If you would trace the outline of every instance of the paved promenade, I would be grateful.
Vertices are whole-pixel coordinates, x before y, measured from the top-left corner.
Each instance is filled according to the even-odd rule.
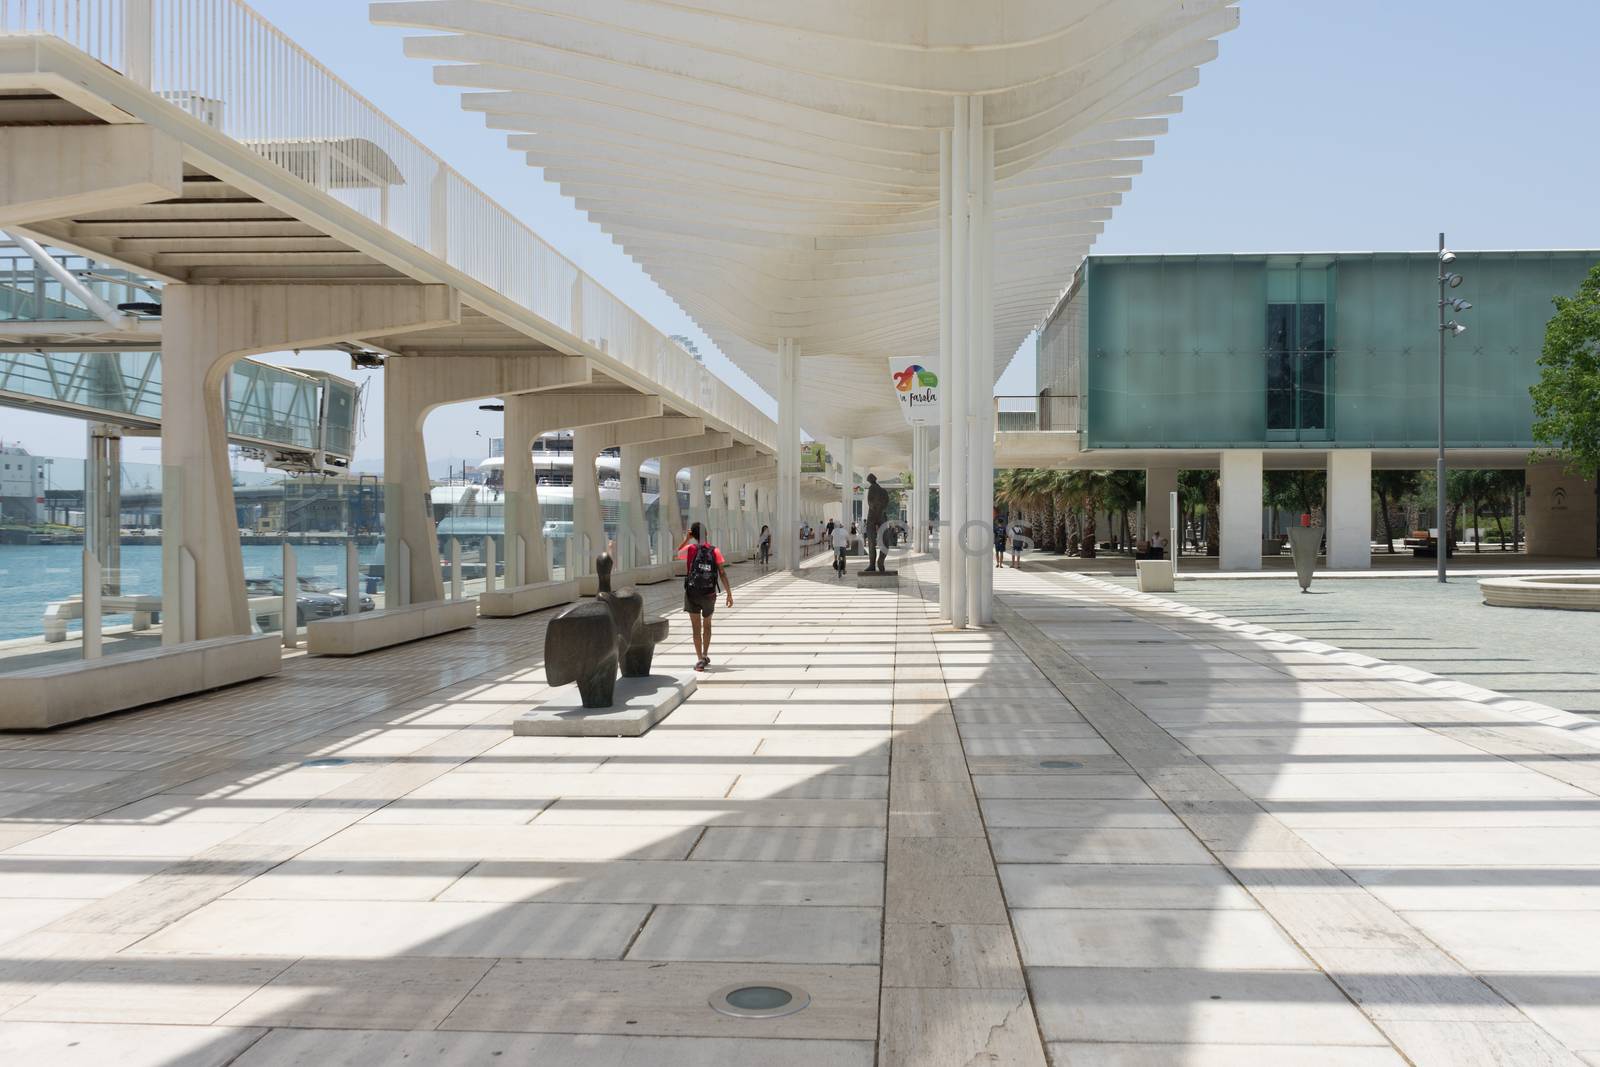
[[[1318,646],[1286,645],[1089,578],[1005,570],[998,577],[1000,625],[987,631],[938,632],[932,563],[906,565],[899,590],[858,589],[813,560],[800,578],[738,569],[735,609],[718,611],[713,668],[692,700],[643,739],[511,738],[508,721],[541,693],[544,614],[347,661],[293,659],[280,678],[39,736],[0,735],[0,1062],[10,1065],[557,1064],[565,1066],[1062,1064],[1074,1067],[1354,1067],[1600,1063],[1600,750],[1560,731],[1387,678]],[[781,1019],[740,1019],[711,1011],[707,998],[726,986],[775,982],[804,989],[811,1005]],[[688,666],[686,620],[674,615],[675,640],[657,662]],[[677,606],[673,584],[646,590],[657,611]]]

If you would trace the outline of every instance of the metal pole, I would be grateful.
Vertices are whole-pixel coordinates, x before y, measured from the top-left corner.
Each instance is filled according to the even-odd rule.
[[[1445,316],[1446,266],[1442,255],[1446,248],[1445,235],[1442,231],[1439,237],[1438,292],[1438,369],[1439,381],[1438,404],[1438,450],[1436,466],[1436,502],[1438,537],[1436,546],[1437,562],[1437,581],[1447,583],[1447,560],[1449,539],[1446,528],[1447,491],[1446,487],[1447,471],[1445,444],[1445,378],[1446,320]]]

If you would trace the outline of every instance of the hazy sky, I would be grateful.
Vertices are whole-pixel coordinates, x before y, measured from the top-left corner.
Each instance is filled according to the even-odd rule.
[[[1241,29],[1221,40],[1221,58],[1207,67],[1095,249],[1106,253],[1404,249],[1428,248],[1444,228],[1456,248],[1600,248],[1600,137],[1595,136],[1594,101],[1600,98],[1600,1],[1536,0],[1512,7],[1501,0],[1342,0],[1243,0]],[[402,32],[370,26],[365,3],[256,0],[257,9],[665,332],[704,338],[683,313],[605,236],[476,117],[461,112],[455,91],[432,85],[430,65],[402,57]],[[486,452],[481,439],[499,432],[499,416],[467,405],[439,410],[426,425],[431,457],[476,459]],[[39,453],[82,456],[82,424],[0,408],[0,437]],[[381,458],[381,374],[374,376],[360,461]],[[1034,369],[1030,342],[1000,381],[1001,394],[1031,393]],[[700,345],[713,369],[771,410],[769,400],[706,343]],[[287,362],[316,363],[351,377],[346,360],[308,358]]]

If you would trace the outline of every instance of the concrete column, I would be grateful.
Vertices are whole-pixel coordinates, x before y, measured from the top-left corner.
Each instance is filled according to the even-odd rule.
[[[1261,569],[1263,454],[1260,450],[1225,450],[1220,453],[1220,569],[1224,571],[1252,571]]]
[[[596,465],[601,448],[598,427],[586,427],[573,430],[574,449],[572,471],[573,531],[580,564],[578,573],[585,575],[593,573],[593,559],[607,547]]]
[[[952,619],[954,574],[949,497],[949,473],[953,468],[953,426],[954,398],[951,389],[951,371],[955,361],[952,325],[954,298],[952,289],[953,277],[953,130],[942,130],[940,137],[940,226],[939,361],[936,373],[941,377],[938,467],[941,490],[941,533],[939,545],[939,616],[946,620]]]
[[[548,402],[534,394],[505,396],[503,485],[505,490],[504,519],[507,587],[550,581],[549,553],[545,550],[542,513],[531,449],[533,442],[552,427],[542,424]]]
[[[1594,559],[1597,554],[1597,502],[1595,481],[1564,472],[1560,461],[1547,461],[1530,464],[1527,471],[1525,524],[1526,548],[1529,557],[1546,557]]]
[[[315,346],[341,340],[446,326],[460,317],[455,293],[443,286],[401,285],[240,285],[196,286],[173,284],[163,292],[162,429],[163,499],[163,644],[250,633],[230,465],[223,386],[231,364],[250,354]]]
[[[628,568],[648,563],[649,539],[640,474],[640,470],[644,457],[642,452],[643,446],[622,446],[619,471],[620,487],[619,502],[620,506],[618,540],[621,566]]]
[[[1179,489],[1179,469],[1174,467],[1145,469],[1146,485],[1144,512],[1145,530],[1136,532],[1136,537],[1146,537],[1157,531],[1162,531],[1170,546],[1169,555],[1175,555],[1179,542],[1178,531],[1169,530],[1170,494]]]
[[[777,446],[779,469],[778,500],[778,519],[775,540],[779,565],[787,570],[797,570],[800,562],[797,537],[801,513],[799,474],[800,462],[800,429],[798,405],[798,380],[799,346],[792,338],[781,341],[778,357],[779,428]]]
[[[951,432],[942,497],[950,527],[948,551],[951,558],[949,617],[952,626],[959,629],[969,622],[971,556],[975,554],[965,527],[971,517],[971,382],[970,327],[971,273],[972,151],[970,122],[971,98],[958,95],[953,98],[953,119],[949,168],[951,222],[949,306],[950,357],[943,380],[951,413]]]
[[[969,117],[975,168],[972,193],[973,200],[971,253],[973,294],[969,320],[973,333],[970,347],[973,432],[970,445],[973,462],[973,519],[982,523],[987,533],[992,527],[994,516],[994,424],[993,227],[993,201],[995,134],[984,122],[983,97],[974,96]],[[988,536],[983,558],[972,562],[971,614],[973,623],[986,626],[993,624],[993,585],[995,570],[988,558]]]
[[[835,459],[840,467],[840,477],[841,483],[839,496],[841,520],[847,525],[852,521],[854,477],[853,438],[840,438],[835,443]]]
[[[88,444],[85,474],[85,541],[87,550],[94,556],[98,564],[103,593],[114,595],[121,593],[120,540],[120,485],[122,428],[113,424],[91,423],[88,429]]]
[[[1369,450],[1329,449],[1327,464],[1327,565],[1332,570],[1370,569],[1371,564],[1372,502],[1372,455]]]

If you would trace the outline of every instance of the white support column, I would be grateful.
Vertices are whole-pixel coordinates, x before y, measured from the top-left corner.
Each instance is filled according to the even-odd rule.
[[[1145,473],[1146,483],[1144,514],[1147,529],[1135,535],[1147,538],[1152,532],[1161,531],[1170,546],[1176,546],[1180,542],[1179,531],[1167,528],[1170,495],[1179,489],[1179,469],[1174,467],[1162,468],[1148,468]],[[1169,558],[1177,553],[1175,547],[1169,549]]]
[[[801,514],[800,483],[800,429],[798,407],[798,379],[799,347],[794,339],[786,338],[781,341],[778,356],[779,430],[777,443],[779,471],[777,528],[775,532],[779,563],[782,568],[793,571],[799,568],[798,530]]]
[[[841,485],[840,492],[841,520],[848,527],[853,520],[854,479],[853,438],[840,438],[835,444],[836,453],[835,458],[841,469]]]
[[[973,236],[971,253],[974,264],[972,320],[975,330],[972,345],[972,405],[974,428],[971,449],[973,460],[974,517],[990,530],[994,517],[994,422],[993,235],[993,195],[995,132],[984,124],[982,97],[973,97],[971,117],[973,148],[982,147],[974,182]],[[975,624],[993,625],[993,583],[995,571],[986,552],[981,564],[974,560],[975,595],[971,612]]]
[[[1220,453],[1220,549],[1219,568],[1224,571],[1252,571],[1261,569],[1263,454],[1260,450],[1225,450]]]
[[[620,484],[618,534],[619,552],[622,556],[621,567],[629,568],[648,563],[649,539],[641,481],[640,469],[644,460],[643,445],[622,446],[619,470]]]
[[[947,621],[952,618],[954,574],[949,497],[950,472],[953,468],[953,426],[954,397],[951,388],[951,373],[955,360],[952,330],[953,298],[952,230],[953,212],[953,131],[943,130],[940,137],[940,224],[939,363],[937,372],[941,378],[938,467],[941,492],[941,504],[939,552],[939,616]]]
[[[966,525],[970,516],[970,488],[971,375],[969,310],[971,269],[970,238],[972,151],[970,125],[971,99],[965,96],[954,96],[950,161],[951,210],[950,357],[946,379],[951,417],[951,437],[942,500],[947,509],[950,533],[947,551],[951,557],[949,620],[954,628],[964,628],[969,620],[971,553]]]
[[[548,554],[542,550],[543,520],[531,450],[533,442],[550,427],[540,425],[541,401],[535,394],[505,396],[503,460],[504,526],[506,541],[506,584],[508,588],[549,581]],[[536,547],[530,552],[518,551],[518,544]]]
[[[116,595],[121,592],[120,540],[121,500],[120,493],[122,428],[112,424],[90,423],[88,429],[88,445],[85,469],[85,542],[87,550],[93,553],[100,566],[103,592]]]
[[[573,430],[572,496],[573,528],[579,559],[579,575],[593,574],[594,559],[607,547],[596,465],[600,449],[597,427],[584,427]]]
[[[170,285],[164,289],[162,369],[163,645],[179,644],[187,634],[198,640],[251,632],[229,458],[224,383],[232,363],[252,353],[313,347],[333,341],[448,325],[460,317],[455,293],[443,286],[403,285]],[[194,570],[192,589],[183,578],[189,566]]]
[[[1327,565],[1332,570],[1370,569],[1371,564],[1372,504],[1372,455],[1370,450],[1346,449],[1329,449],[1327,466]]]

